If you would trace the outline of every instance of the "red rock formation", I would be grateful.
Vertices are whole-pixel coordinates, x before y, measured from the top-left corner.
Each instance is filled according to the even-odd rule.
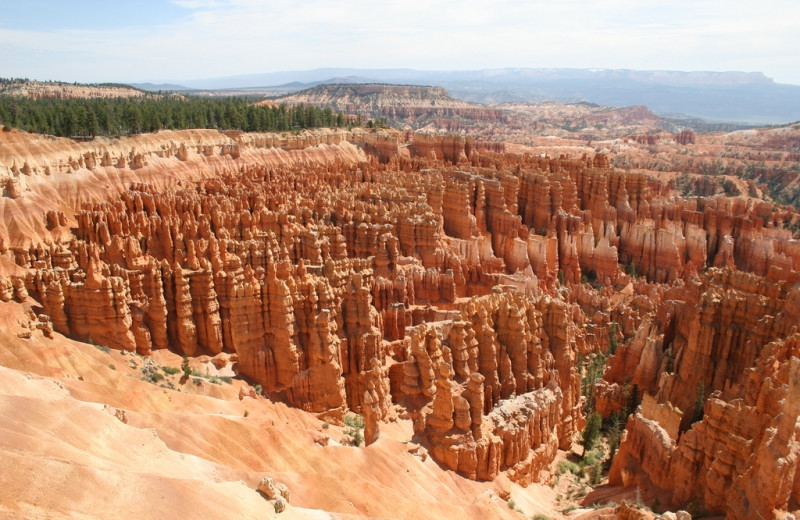
[[[730,518],[772,517],[772,510],[786,510],[796,498],[791,490],[796,488],[796,423],[797,418],[795,372],[800,365],[799,336],[794,331],[800,317],[800,291],[785,284],[730,270],[710,271],[707,278],[689,286],[682,294],[686,301],[676,302],[673,315],[666,317],[666,332],[660,340],[646,343],[637,362],[631,354],[624,362],[634,368],[644,386],[655,392],[655,399],[646,399],[639,411],[629,420],[624,438],[610,474],[611,482],[629,485],[639,481],[642,471],[653,485],[673,492],[674,504],[685,504],[694,499],[701,500],[710,511],[724,513]],[[606,380],[619,379],[620,373],[605,372]],[[674,354],[674,367],[663,368]],[[663,343],[669,351],[668,356],[660,350]],[[697,409],[695,404],[704,402],[703,409]]]
[[[471,478],[492,479],[502,470],[508,469],[510,477],[523,483],[536,482],[547,469],[559,446],[570,445],[580,413],[577,373],[572,364],[577,356],[572,338],[557,331],[563,329],[569,331],[562,319],[566,317],[555,302],[548,300],[533,302],[514,292],[499,293],[474,299],[462,306],[460,320],[442,322],[440,327],[421,326],[413,332],[408,361],[403,363],[404,378],[398,391],[417,405],[415,430],[426,433],[432,455],[446,466]]]
[[[470,478],[491,479],[503,471],[522,484],[543,478],[558,449],[568,449],[583,420],[578,357],[617,349],[593,397],[605,417],[628,406],[632,387],[649,403],[631,421],[614,478],[630,483],[641,465],[655,460],[692,473],[693,489],[719,491],[718,482],[695,475],[712,467],[698,463],[698,448],[679,448],[678,435],[689,443],[697,388],[722,393],[709,418],[739,408],[724,394],[741,385],[766,344],[785,337],[800,318],[797,291],[800,246],[778,222],[772,206],[739,199],[669,198],[670,191],[640,174],[614,171],[604,154],[575,158],[514,154],[460,136],[412,135],[384,131],[283,136],[217,133],[157,146],[138,140],[123,153],[110,145],[89,151],[68,146],[71,161],[26,159],[34,181],[43,165],[73,170],[74,184],[84,183],[88,166],[125,184],[102,194],[64,194],[63,214],[38,212],[35,226],[23,218],[3,225],[31,231],[35,239],[0,243],[0,252],[11,273],[0,280],[0,298],[39,303],[49,318],[38,321],[43,329],[143,354],[166,347],[186,355],[236,354],[239,373],[290,404],[338,423],[349,409],[365,415],[367,443],[376,441],[380,421],[391,419],[399,402],[414,419],[416,431],[438,462]],[[41,187],[33,183],[32,192],[0,203],[28,216]],[[651,482],[688,500],[669,478],[652,473]],[[756,491],[722,474],[743,501]],[[762,445],[782,449],[786,426]],[[721,439],[732,431],[709,420],[707,428]],[[762,457],[751,465],[759,475],[771,468]],[[684,452],[693,462],[673,462]],[[704,273],[713,263],[727,268]],[[657,424],[664,432],[651,440]],[[350,141],[365,144],[360,152]]]
[[[682,145],[693,144],[697,141],[696,140],[694,132],[690,130],[685,130],[676,134],[675,134],[674,138],[677,143]]]

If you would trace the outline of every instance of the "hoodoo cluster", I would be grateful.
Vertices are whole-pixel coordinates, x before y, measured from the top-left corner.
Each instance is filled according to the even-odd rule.
[[[699,497],[711,511],[767,511],[797,500],[797,405],[800,244],[780,225],[786,216],[768,204],[741,198],[679,198],[669,186],[640,174],[614,170],[604,154],[571,158],[509,153],[501,146],[464,137],[388,132],[283,140],[242,134],[170,145],[123,160],[94,150],[69,172],[49,171],[54,176],[100,174],[122,178],[106,196],[74,197],[59,210],[40,215],[35,240],[14,240],[10,229],[3,253],[13,258],[18,270],[0,278],[0,299],[36,300],[56,333],[144,355],[167,348],[185,356],[229,354],[236,361],[239,374],[295,407],[337,422],[350,410],[365,415],[368,444],[376,440],[380,422],[410,416],[419,439],[442,465],[472,479],[492,479],[502,472],[524,485],[547,476],[558,449],[568,449],[585,422],[580,360],[597,353],[609,354],[608,368],[592,393],[598,411],[606,417],[625,408],[634,384],[642,404],[630,418],[610,480],[627,485],[645,482],[674,493],[676,504]],[[48,175],[41,157],[38,172],[15,172],[9,190],[8,207],[38,196],[36,176]],[[185,177],[159,182],[159,173],[177,167]],[[702,413],[695,409],[698,387],[703,387]],[[766,491],[752,482],[777,482]]]

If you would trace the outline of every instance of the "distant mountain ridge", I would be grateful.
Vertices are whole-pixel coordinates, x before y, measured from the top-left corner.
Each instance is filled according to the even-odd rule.
[[[276,101],[292,104],[299,103],[307,103],[332,106],[344,110],[349,106],[355,105],[359,108],[366,107],[373,108],[409,106],[434,106],[456,108],[471,108],[475,105],[469,102],[453,98],[448,93],[445,88],[437,86],[405,85],[378,83],[333,83],[319,85],[276,98]]]
[[[14,78],[0,78],[0,95],[4,96],[39,99],[107,98],[114,98],[118,97],[135,98],[146,95],[146,91],[124,84],[109,83],[89,84],[70,83],[57,81],[42,81]]]
[[[177,84],[165,83],[154,84],[156,83],[130,83],[130,87],[131,86],[135,88],[152,92],[159,91],[190,91],[194,89]]]
[[[283,87],[287,93],[323,83],[385,83],[442,86],[455,98],[480,103],[527,102],[588,102],[619,107],[645,104],[658,114],[709,119],[713,121],[759,124],[781,124],[800,120],[800,86],[776,83],[759,72],[668,71],[662,70],[538,68],[507,68],[464,71],[429,71],[406,69],[323,68],[303,71],[286,71],[174,82],[191,89],[238,89],[258,87]]]
[[[264,101],[266,103],[306,104],[322,108],[329,108],[336,112],[361,115],[366,119],[381,118],[393,123],[402,125],[409,124],[416,128],[432,124],[437,128],[445,128],[449,130],[474,129],[494,123],[503,123],[507,121],[507,115],[503,110],[454,98],[449,95],[445,88],[438,86],[403,85],[380,83],[336,83],[318,85],[307,89]]]

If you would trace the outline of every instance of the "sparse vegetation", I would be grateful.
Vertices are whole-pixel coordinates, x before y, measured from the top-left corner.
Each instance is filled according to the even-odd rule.
[[[359,414],[349,414],[344,417],[345,425],[349,427],[343,432],[350,437],[350,441],[354,446],[359,447],[364,443],[364,439],[362,431],[364,427],[364,422],[363,417]]]
[[[696,393],[696,397],[694,414],[692,419],[692,423],[694,423],[702,420],[704,415],[705,389],[704,381],[700,381],[697,386]]]
[[[98,345],[92,342],[91,335],[89,338],[89,343],[93,346],[98,350],[105,353],[110,353],[110,349],[108,346],[102,345]]]
[[[622,413],[616,412],[610,417],[607,430],[607,439],[609,450],[609,461],[612,460],[619,446],[622,432],[624,430],[626,419]]]
[[[352,428],[363,429],[364,427],[364,420],[362,415],[358,414],[349,414],[344,417],[344,421],[346,425]]]
[[[157,383],[164,380],[165,379],[164,375],[160,372],[154,370],[150,372],[145,376],[146,380],[152,383]]]
[[[557,467],[556,477],[559,478],[565,474],[570,473],[577,478],[577,482],[570,486],[569,498],[573,498],[577,495],[585,495],[587,492],[587,485],[594,486],[598,485],[602,482],[606,469],[607,465],[606,451],[602,446],[598,446],[593,449],[585,452],[583,457],[576,462],[568,460],[560,461]]]
[[[638,272],[635,264],[632,259],[627,265],[626,268],[626,273],[635,279],[638,279]]]
[[[670,374],[674,372],[674,362],[675,358],[673,350],[671,344],[665,352],[665,356],[667,361],[665,371]]]
[[[573,474],[579,477],[579,478],[583,478],[585,474],[583,468],[577,464],[568,460],[564,460],[559,462],[557,469],[557,475],[561,475],[568,472]]]
[[[609,355],[615,355],[618,347],[618,341],[616,337],[617,327],[617,322],[611,322],[609,328]]]
[[[625,392],[626,401],[624,413],[625,417],[627,417],[633,413],[634,413],[639,404],[640,393],[639,389],[638,384],[630,385],[626,383]]]
[[[193,369],[191,367],[188,357],[184,355],[183,360],[181,366],[181,370],[185,378],[194,377],[204,377],[204,375],[199,373]]]
[[[601,354],[596,354],[586,359],[579,362],[582,374],[581,383],[581,390],[582,394],[586,399],[584,410],[588,414],[595,410],[595,399],[593,391],[595,385],[602,376],[606,361],[606,357]]]
[[[694,186],[691,178],[687,172],[683,172],[680,176],[675,179],[675,183],[676,187],[682,196],[687,197],[691,195],[694,190]]]
[[[584,458],[586,457],[587,452],[594,447],[600,437],[600,433],[602,424],[602,417],[597,411],[590,413],[587,417],[586,424],[582,433],[582,441],[584,448]]]
[[[661,512],[660,501],[658,497],[656,497],[653,502],[651,506],[651,510],[655,513],[659,513]]]
[[[386,118],[381,117],[374,120],[369,120],[366,125],[367,128],[385,128],[389,126]]]
[[[359,447],[364,443],[364,438],[362,433],[360,430],[352,429],[344,433],[351,437],[352,441],[351,441],[354,446]]]

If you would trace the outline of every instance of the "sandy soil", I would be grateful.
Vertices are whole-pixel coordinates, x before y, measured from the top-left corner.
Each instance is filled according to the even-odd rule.
[[[285,483],[291,491],[291,504],[279,518],[521,518],[501,496],[510,497],[527,516],[541,513],[553,518],[562,517],[554,510],[555,492],[547,486],[520,487],[501,478],[492,483],[470,481],[440,467],[415,444],[410,442],[413,432],[409,420],[383,425],[378,442],[364,449],[341,444],[346,437],[341,428],[321,422],[312,415],[262,397],[239,397],[243,381],[215,384],[198,377],[182,383],[181,374],[169,375],[160,384],[174,386],[174,390],[142,380],[142,369],[146,364],[180,366],[180,357],[162,351],[150,358],[104,350],[61,337],[47,339],[37,330],[28,340],[16,337],[27,317],[19,304],[4,303],[0,305],[0,467],[0,519],[133,518],[274,518],[274,507],[254,489],[264,475]]]

